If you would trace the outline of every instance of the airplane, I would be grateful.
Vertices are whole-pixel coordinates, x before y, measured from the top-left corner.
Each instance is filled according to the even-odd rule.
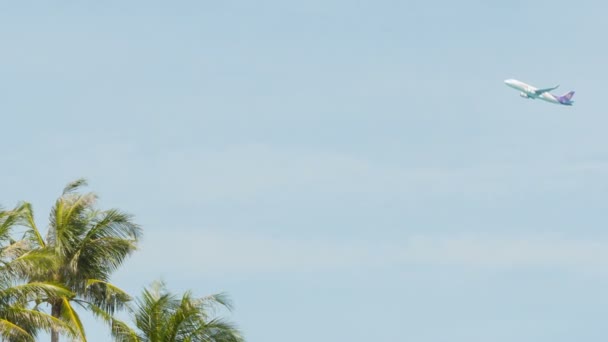
[[[549,93],[558,88],[560,85],[550,88],[539,89],[520,81],[513,79],[508,79],[503,82],[510,87],[520,91],[520,96],[524,98],[530,99],[534,99],[538,98],[551,103],[564,105],[571,106],[574,102],[572,98],[575,92],[571,91],[561,96],[556,95]]]

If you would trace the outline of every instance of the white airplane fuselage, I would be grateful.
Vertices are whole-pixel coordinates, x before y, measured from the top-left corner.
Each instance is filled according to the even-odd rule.
[[[523,82],[513,79],[509,79],[504,81],[505,84],[510,87],[519,91],[520,91],[520,96],[526,98],[531,99],[535,99],[537,98],[549,102],[556,104],[562,104],[556,96],[548,92],[543,92],[540,94],[536,94],[539,89]]]

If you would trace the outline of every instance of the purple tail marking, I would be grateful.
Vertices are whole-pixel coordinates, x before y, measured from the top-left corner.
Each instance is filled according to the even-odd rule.
[[[562,104],[566,105],[570,105],[574,102],[571,100],[575,93],[574,91],[571,91],[566,94],[561,96],[559,96],[557,97],[559,102]]]

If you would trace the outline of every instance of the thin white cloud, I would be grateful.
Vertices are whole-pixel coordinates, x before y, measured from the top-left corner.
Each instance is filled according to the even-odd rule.
[[[405,262],[413,262],[425,264],[496,267],[593,267],[608,264],[608,240],[596,240],[572,239],[564,237],[547,235],[509,237],[468,235],[470,236],[434,237],[417,236],[409,240],[404,247],[400,255]]]
[[[195,150],[168,153],[160,156],[155,165],[149,165],[147,174],[151,175],[155,186],[161,191],[179,191],[180,197],[193,201],[215,201],[221,199],[250,199],[277,193],[283,193],[296,196],[323,193],[342,193],[364,195],[394,194],[417,199],[432,197],[484,198],[489,197],[494,198],[521,192],[574,191],[604,184],[608,168],[608,164],[599,162],[566,163],[549,161],[510,163],[478,163],[462,166],[431,166],[419,161],[409,165],[403,164],[403,160],[394,163],[327,151],[280,148],[261,144],[233,146],[218,150]]]
[[[342,241],[288,239],[254,235],[236,235],[213,232],[174,231],[169,234],[161,233],[149,233],[140,251],[132,262],[137,265],[133,268],[143,272],[161,273],[240,274],[287,272],[319,272],[352,269],[371,269],[396,266],[439,266],[481,268],[518,268],[543,267],[599,271],[608,266],[608,239],[590,240],[569,238],[557,236],[521,236],[515,237],[470,235],[450,236],[412,236],[400,242]]]
[[[68,157],[59,164],[62,168],[56,169],[57,175],[87,176],[94,186],[105,181],[120,185],[133,194],[154,190],[157,195],[182,203],[214,202],[225,200],[256,201],[260,198],[276,198],[278,194],[291,199],[312,197],[321,200],[327,195],[346,194],[362,198],[366,196],[395,197],[417,201],[436,198],[481,199],[506,197],[512,195],[557,192],[570,194],[577,191],[593,191],[607,185],[608,163],[600,160],[563,161],[555,160],[508,162],[478,162],[462,165],[436,165],[418,155],[409,162],[401,157],[394,161],[325,150],[280,147],[262,144],[245,144],[203,149],[186,149],[178,151],[161,150],[151,155],[141,156],[142,151],[131,144],[110,143],[93,147],[93,153],[82,154],[86,161],[75,163]],[[67,140],[52,148],[67,148]],[[414,152],[404,151],[404,155]]]

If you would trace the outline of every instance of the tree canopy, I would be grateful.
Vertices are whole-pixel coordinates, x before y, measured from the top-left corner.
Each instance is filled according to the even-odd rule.
[[[54,204],[49,215],[48,230],[44,236],[36,224],[32,205],[27,202],[21,203],[11,210],[0,209],[0,335],[3,341],[34,341],[39,331],[50,332],[52,342],[58,342],[61,334],[72,340],[86,341],[86,332],[76,308],[80,307],[109,324],[115,341],[162,342],[194,342],[198,341],[217,342],[242,342],[243,338],[233,324],[212,315],[219,308],[232,308],[226,296],[221,294],[198,298],[187,292],[180,296],[170,293],[162,283],[156,283],[145,289],[133,304],[131,296],[111,282],[111,276],[136,249],[143,230],[134,221],[133,216],[119,209],[98,209],[97,204],[97,194],[90,192],[80,192],[87,183],[83,178],[68,184]],[[115,312],[126,308],[134,321],[134,328],[116,318]]]

